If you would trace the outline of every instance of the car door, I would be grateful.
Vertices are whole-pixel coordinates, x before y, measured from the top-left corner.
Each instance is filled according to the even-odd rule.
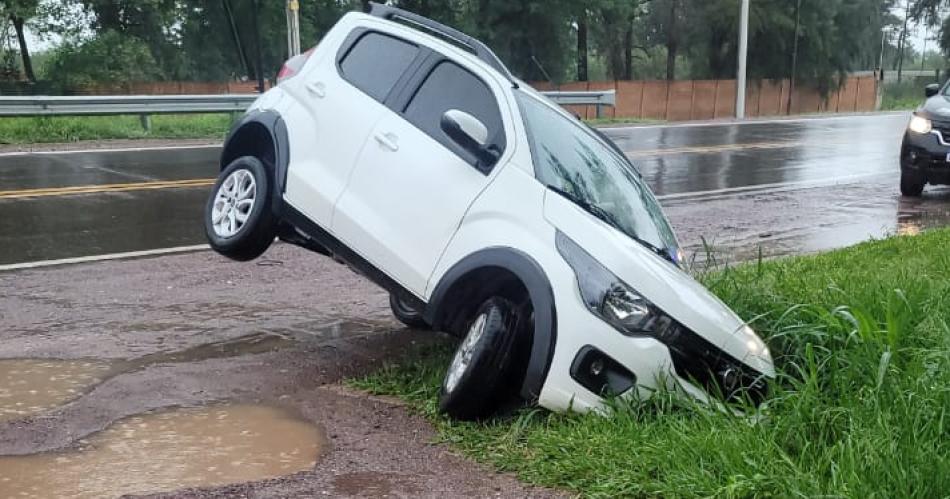
[[[388,33],[358,27],[349,33],[337,52],[316,62],[307,72],[292,80],[287,92],[294,92],[300,105],[287,110],[288,114],[296,116],[304,115],[304,119],[287,120],[293,125],[306,121],[314,126],[288,126],[291,148],[285,199],[292,205],[324,228],[329,228],[333,206],[344,189],[357,157],[371,131],[386,109],[387,100],[399,81],[410,73],[413,65],[421,62],[420,47],[416,44]]]
[[[503,155],[506,145],[504,123],[496,92],[483,76],[476,75],[477,68],[468,68],[433,53],[416,78],[420,83],[408,86],[399,112],[386,112],[373,129],[355,167],[349,183],[335,208],[332,231],[354,250],[414,294],[423,298],[427,280],[471,203],[489,182],[490,170],[478,170],[479,160],[457,144],[442,131],[440,124],[445,112],[453,109],[469,113],[486,125],[490,145]]]

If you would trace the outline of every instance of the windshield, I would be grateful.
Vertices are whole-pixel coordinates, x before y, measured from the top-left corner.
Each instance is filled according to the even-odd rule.
[[[515,91],[525,121],[533,157],[536,178],[544,185],[573,202],[594,216],[667,258],[676,261],[678,248],[674,235],[653,194],[628,160],[591,130],[559,113],[537,99],[520,91]]]

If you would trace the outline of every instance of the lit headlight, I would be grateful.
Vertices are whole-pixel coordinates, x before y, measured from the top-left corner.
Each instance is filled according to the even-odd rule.
[[[927,134],[931,132],[932,128],[932,124],[931,120],[915,115],[911,118],[908,128],[912,131],[919,134]]]
[[[631,336],[651,335],[656,336],[666,334],[673,320],[608,270],[567,236],[558,231],[556,235],[556,246],[560,253],[575,272],[581,296],[587,308],[623,334]]]

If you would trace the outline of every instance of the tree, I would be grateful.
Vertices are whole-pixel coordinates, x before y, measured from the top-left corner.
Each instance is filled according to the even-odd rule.
[[[25,35],[25,22],[37,14],[39,0],[3,0],[0,4],[0,11],[3,18],[11,22],[15,30],[20,52],[24,74],[27,79],[32,82],[36,81],[35,75],[29,50]]]
[[[891,0],[802,0],[800,11],[796,12],[797,3],[784,0],[758,0],[752,3],[750,14],[749,76],[753,79],[788,77],[791,73],[792,54],[797,52],[796,65],[796,81],[826,93],[838,87],[851,70],[873,68],[879,52],[881,29],[889,20],[888,11],[892,4]],[[737,31],[739,0],[709,0],[695,3],[691,11],[691,21],[682,26],[688,37],[687,51],[694,65],[694,71],[714,78],[732,78],[736,73]],[[796,38],[796,24],[800,33]]]
[[[576,20],[577,32],[576,38],[577,42],[577,81],[588,81],[589,60],[588,39],[588,13],[587,9],[582,7],[577,14]]]
[[[635,48],[643,50],[643,46],[634,46],[635,28],[635,23],[644,13],[645,0],[601,0],[597,2],[592,2],[591,11],[591,32],[597,52],[605,59],[608,76],[617,79],[633,79],[633,52]]]
[[[55,82],[66,88],[84,87],[99,83],[119,84],[140,81],[148,81],[160,78],[159,69],[147,45],[140,39],[123,35],[116,31],[109,30],[98,34],[95,38],[78,44],[68,42],[57,48],[51,55],[48,63],[50,75]]]

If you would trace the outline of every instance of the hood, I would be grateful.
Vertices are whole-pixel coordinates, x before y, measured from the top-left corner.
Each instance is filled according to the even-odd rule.
[[[549,223],[569,237],[611,272],[680,323],[738,360],[769,376],[775,375],[767,350],[754,354],[748,347],[750,329],[731,309],[687,273],[620,232],[594,217],[561,196],[549,191],[545,195],[544,214]]]
[[[945,121],[950,122],[950,97],[939,94],[926,100],[917,110],[917,114],[925,118],[936,121]]]

